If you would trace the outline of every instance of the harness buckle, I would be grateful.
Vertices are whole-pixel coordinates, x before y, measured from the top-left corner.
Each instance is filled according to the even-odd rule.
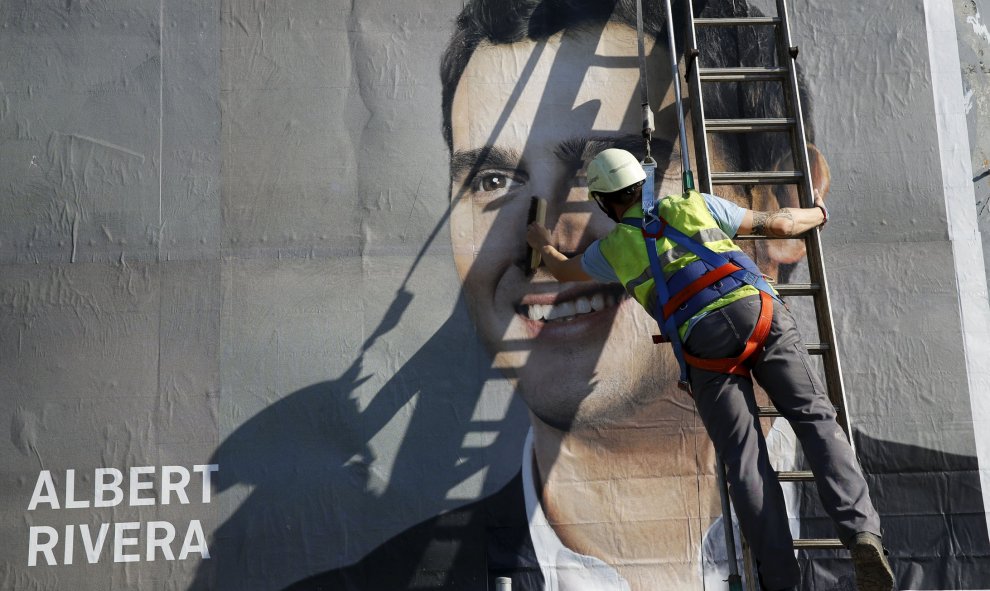
[[[670,342],[669,338],[662,334],[652,335],[652,340],[654,344],[661,344]]]
[[[649,221],[645,220],[641,229],[642,234],[644,238],[655,239],[662,237],[665,229],[668,224],[663,218],[655,218]],[[659,229],[655,232],[648,232],[647,227],[654,221],[659,221]]]
[[[687,380],[678,380],[677,384],[679,389],[680,389],[693,398],[693,393],[690,384]]]

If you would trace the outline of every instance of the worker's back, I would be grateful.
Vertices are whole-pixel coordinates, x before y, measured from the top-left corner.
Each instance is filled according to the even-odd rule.
[[[612,266],[627,292],[653,315],[656,307],[655,284],[642,228],[644,213],[641,205],[635,204],[625,213],[622,222],[599,243],[602,253]],[[675,229],[711,250],[737,262],[746,262],[754,271],[756,267],[726,233],[709,210],[704,196],[694,190],[681,194],[668,196],[658,202],[656,208],[661,224]],[[697,255],[674,240],[667,232],[656,237],[656,248],[665,281],[670,285],[670,293],[677,293],[703,273],[703,264]],[[681,326],[696,314],[717,309],[744,297],[758,294],[758,289],[737,281],[727,281],[710,287],[709,298],[696,300],[694,305],[687,303],[676,312],[677,326]]]

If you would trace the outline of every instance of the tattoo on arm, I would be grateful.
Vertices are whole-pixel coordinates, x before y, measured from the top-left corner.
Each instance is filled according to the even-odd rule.
[[[764,235],[770,237],[789,237],[793,235],[794,219],[792,212],[785,210],[779,210],[771,212],[754,212],[753,221],[753,233],[757,235]],[[778,232],[774,230],[775,223],[779,224],[779,220],[786,220],[784,226],[786,230],[782,232]]]
[[[756,235],[765,235],[765,228],[767,220],[769,216],[766,212],[756,211],[753,214],[753,219],[752,232]]]

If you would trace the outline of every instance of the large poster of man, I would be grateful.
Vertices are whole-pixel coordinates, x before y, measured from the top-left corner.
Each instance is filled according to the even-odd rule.
[[[588,198],[585,169],[597,152],[615,146],[643,156],[636,1],[498,1],[225,2],[2,3],[0,12],[0,387],[5,421],[0,587],[14,589],[492,589],[502,576],[517,590],[726,589],[729,570],[713,451],[692,399],[676,387],[678,368],[668,345],[653,345],[656,323],[616,284],[556,281],[543,270],[526,270],[526,224],[533,195],[547,200],[547,221],[562,252],[579,253],[613,226]],[[865,7],[813,1],[790,6],[790,27],[798,47],[813,187],[828,205],[831,219],[822,233],[853,439],[877,506],[898,589],[981,589],[990,586],[986,500],[986,341],[990,315],[972,180],[955,23],[980,16],[941,0]],[[659,196],[681,192],[681,150],[696,156],[691,114],[686,147],[680,145],[662,2],[643,2],[643,36]],[[772,26],[745,25],[700,31],[700,67],[776,66]],[[787,170],[795,164],[781,133],[717,137],[710,145],[716,170]],[[709,117],[784,117],[784,94],[771,84],[720,83],[705,91]],[[848,550],[798,551],[803,590],[855,589]],[[741,244],[767,274],[782,283],[809,280],[802,239]],[[811,484],[785,485],[791,532],[797,538],[835,537]],[[751,185],[717,188],[720,197],[754,212],[804,205],[791,187]],[[773,0],[695,0],[695,17],[777,16]],[[779,470],[804,467],[799,447],[785,420],[761,421]],[[809,343],[818,338],[808,301],[787,301]],[[673,0],[676,42],[684,48],[689,2]]]

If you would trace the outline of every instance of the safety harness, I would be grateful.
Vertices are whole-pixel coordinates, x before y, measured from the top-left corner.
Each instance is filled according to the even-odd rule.
[[[751,259],[740,251],[719,253],[682,233],[659,215],[654,189],[657,163],[651,156],[651,142],[654,129],[649,100],[643,25],[642,0],[637,0],[637,31],[645,154],[642,163],[646,177],[642,190],[642,208],[645,218],[624,218],[621,223],[640,228],[645,241],[655,288],[656,303],[652,308],[652,313],[660,328],[661,335],[653,338],[655,343],[670,342],[680,367],[679,387],[690,394],[687,366],[723,373],[749,376],[751,367],[758,358],[770,329],[773,313],[773,299],[780,299]],[[685,352],[677,328],[705,307],[744,285],[750,285],[758,289],[761,297],[761,309],[757,323],[741,354],[734,358],[702,359]],[[666,0],[668,45],[681,150],[682,177],[684,193],[696,193],[687,150],[688,146],[679,78],[674,28],[670,0]],[[659,237],[665,237],[697,256],[696,260],[666,279],[659,258],[656,242]]]
[[[749,377],[750,369],[759,357],[770,329],[773,313],[773,301],[780,299],[753,261],[741,251],[715,252],[704,244],[689,237],[669,223],[658,214],[658,206],[652,196],[644,191],[643,202],[644,218],[623,218],[621,223],[641,229],[649,259],[656,300],[652,313],[660,328],[661,335],[653,338],[655,343],[670,342],[680,368],[679,387],[690,394],[687,366],[714,372],[734,374]],[[741,353],[737,357],[717,359],[703,359],[685,352],[677,329],[707,305],[748,284],[760,291],[761,307],[758,320]],[[655,242],[662,236],[695,255],[698,259],[683,267],[666,280]]]

